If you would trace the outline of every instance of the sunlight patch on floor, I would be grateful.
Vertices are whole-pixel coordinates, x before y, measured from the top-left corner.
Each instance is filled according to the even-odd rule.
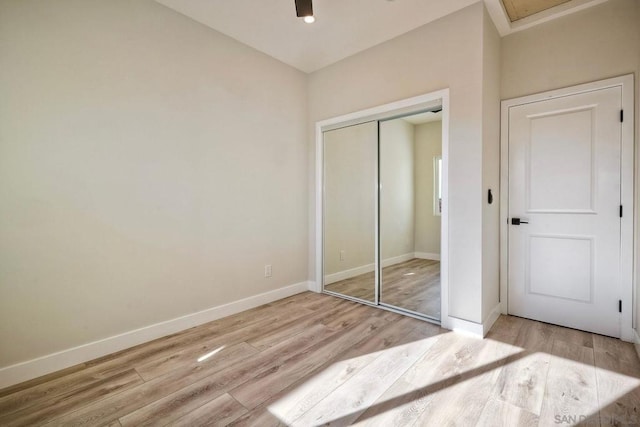
[[[640,387],[640,378],[599,368],[596,368],[597,372],[597,379],[600,392],[599,399],[601,407],[610,405],[617,401],[621,397]]]
[[[368,407],[381,402],[400,400],[397,408],[407,407],[410,411],[411,401],[402,401],[408,387],[413,390],[426,389],[435,384],[436,389],[447,378],[455,377],[477,366],[463,367],[469,358],[473,358],[473,351],[467,348],[481,346],[492,354],[482,354],[483,361],[490,363],[521,351],[521,348],[498,342],[492,343],[469,337],[460,338],[458,334],[451,332],[344,360],[332,365],[269,406],[269,411],[284,423],[290,425],[313,425],[335,422],[341,424],[353,422],[358,415]],[[443,371],[437,367],[440,360],[449,365],[444,376],[440,375]],[[464,343],[456,349],[451,349],[449,344],[458,341]],[[450,361],[443,353],[449,350],[454,350]],[[389,388],[394,383],[399,384],[404,382],[403,387]]]
[[[216,354],[225,348],[225,346],[222,346],[212,351],[201,356],[197,359],[197,362],[202,362],[208,359]]]
[[[329,423],[367,425],[400,425],[427,417],[438,425],[450,422],[453,415],[460,424],[477,422],[478,411],[464,411],[470,402],[466,400],[477,392],[488,401],[492,399],[505,407],[531,414],[539,414],[540,422],[557,423],[558,416],[575,415],[587,419],[599,416],[599,411],[630,393],[638,392],[640,378],[601,368],[594,368],[593,355],[577,357],[573,352],[565,357],[543,352],[532,351],[495,339],[482,339],[453,332],[448,332],[436,336],[345,359],[326,368],[269,406],[267,410],[284,424],[294,426],[323,425]],[[481,416],[492,418],[491,411],[485,408]],[[548,380],[546,372],[553,373],[553,380]]]

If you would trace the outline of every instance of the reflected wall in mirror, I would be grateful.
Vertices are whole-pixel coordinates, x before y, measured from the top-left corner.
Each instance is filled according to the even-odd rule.
[[[380,303],[436,319],[440,319],[440,233],[442,122],[441,112],[428,112],[380,122],[379,160],[380,164],[380,254],[381,260]]]
[[[375,303],[375,217],[377,198],[377,123],[375,121],[323,132],[324,162],[324,246],[323,258],[324,290]]]

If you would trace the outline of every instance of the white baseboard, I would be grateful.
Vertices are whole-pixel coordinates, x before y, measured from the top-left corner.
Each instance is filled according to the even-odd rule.
[[[498,303],[483,322],[483,336],[487,336],[486,335],[502,313],[502,304]]]
[[[229,303],[134,330],[27,361],[5,367],[0,369],[0,389],[82,363],[162,337],[234,314],[306,291],[311,288],[309,282],[305,281]]]
[[[309,291],[317,293],[321,293],[322,291],[319,287],[317,282],[311,280],[307,282]]]
[[[325,285],[331,284],[339,281],[344,280],[374,271],[375,269],[375,263],[369,264],[342,271],[330,274],[325,277]],[[408,261],[414,258],[414,253],[409,253],[398,256],[389,258],[382,260],[382,268]]]
[[[495,322],[499,317],[501,313],[501,305],[498,303],[486,318],[483,323],[478,323],[450,316],[444,321],[442,323],[443,328],[476,336],[480,338],[484,338]]]
[[[419,252],[415,252],[414,255],[415,258],[422,259],[433,260],[440,261],[440,254],[434,253]]]
[[[374,271],[375,269],[375,263],[369,264],[342,271],[330,274],[325,276],[324,281],[325,285],[331,284],[339,281],[344,280]]]
[[[634,346],[638,355],[639,359],[640,357],[640,334],[637,332],[639,331],[634,330],[635,339]]]
[[[450,316],[448,316],[446,320],[442,322],[442,327],[453,331],[472,335],[481,338],[484,336],[484,331],[483,324],[470,321]]]
[[[386,267],[404,262],[408,261],[414,258],[414,253],[408,253],[402,255],[385,259],[382,262],[382,268]]]

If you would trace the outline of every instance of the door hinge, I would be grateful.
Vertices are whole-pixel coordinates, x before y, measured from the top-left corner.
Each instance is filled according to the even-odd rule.
[[[624,117],[624,113],[623,115],[624,111],[622,110],[620,110],[620,122],[623,122]]]
[[[619,207],[619,217],[622,218],[623,216],[623,207],[621,204]]]
[[[623,301],[619,300],[619,305],[618,309],[619,307],[619,312],[622,313],[622,302]]]

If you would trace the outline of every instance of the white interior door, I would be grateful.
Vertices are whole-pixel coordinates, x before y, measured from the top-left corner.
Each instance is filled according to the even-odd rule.
[[[620,337],[620,316],[618,310],[620,287],[621,124],[620,117],[622,94],[620,86],[515,106],[509,109],[509,141],[508,310],[510,314],[616,337]]]

